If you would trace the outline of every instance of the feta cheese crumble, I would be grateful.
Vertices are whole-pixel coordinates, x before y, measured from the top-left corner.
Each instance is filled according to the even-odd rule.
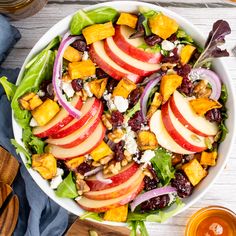
[[[85,61],[89,59],[89,56],[88,51],[84,51],[82,57],[82,61]]]
[[[129,104],[128,100],[124,98],[121,96],[115,96],[114,99],[114,104],[119,112],[123,113],[124,112],[128,109]]]
[[[105,93],[105,91],[103,97],[107,102],[107,106],[110,111],[116,110],[116,107],[112,99],[112,94],[110,93]]]
[[[50,188],[54,189],[58,189],[57,188],[63,180],[62,177],[62,176],[64,173],[63,169],[59,168],[57,168],[57,172],[55,177],[51,180],[50,184]]]
[[[135,132],[130,129],[132,128],[128,126],[126,130],[126,133],[122,138],[125,142],[124,148],[131,154],[136,154],[138,151],[138,147],[137,143],[135,139]]]
[[[74,97],[73,96],[75,92],[71,84],[72,83],[64,82],[62,84],[62,90],[64,91],[68,98]]]
[[[37,121],[33,118],[32,118],[29,124],[31,127],[35,127],[38,126],[38,125]]]
[[[170,51],[174,49],[175,48],[175,44],[167,40],[163,40],[161,44],[162,49],[168,51]]]
[[[155,152],[151,150],[147,150],[145,151],[144,152],[142,156],[141,155],[140,163],[145,163],[150,162],[151,159],[155,156]]]
[[[89,86],[87,82],[85,83],[84,83],[83,87],[86,92],[88,96],[88,97],[92,97],[93,95],[93,93],[91,91]]]

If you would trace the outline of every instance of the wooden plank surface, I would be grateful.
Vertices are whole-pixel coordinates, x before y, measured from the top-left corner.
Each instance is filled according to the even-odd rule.
[[[30,50],[40,37],[53,25],[65,16],[74,12],[80,8],[100,2],[104,2],[106,1],[66,0],[49,0],[49,2],[44,9],[34,16],[20,21],[14,22],[12,24],[18,27],[22,35],[22,39],[14,48],[7,59],[4,63],[4,67],[20,67]],[[149,224],[148,229],[151,236],[168,236],[172,234],[176,236],[182,236],[188,219],[196,210],[209,205],[222,205],[236,211],[236,141],[226,168],[217,180],[215,184],[211,187],[205,196],[192,207],[183,213],[171,219],[166,223],[162,224]],[[199,28],[203,33],[207,34],[212,27],[212,23],[218,19],[225,19],[230,23],[232,30],[231,35],[227,37],[227,49],[230,51],[236,44],[236,5],[229,3],[229,1],[213,0],[200,1],[194,0],[162,0],[156,1],[152,0],[151,2],[168,8],[185,17]],[[236,58],[231,55],[230,57],[225,59],[227,66],[233,81],[235,92],[236,90]],[[72,214],[70,218],[75,218]]]

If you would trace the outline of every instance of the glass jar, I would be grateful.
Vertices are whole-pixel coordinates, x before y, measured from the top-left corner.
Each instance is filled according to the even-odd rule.
[[[47,0],[0,0],[0,13],[4,14],[16,20],[18,19],[22,19],[33,15],[43,8],[47,2]]]

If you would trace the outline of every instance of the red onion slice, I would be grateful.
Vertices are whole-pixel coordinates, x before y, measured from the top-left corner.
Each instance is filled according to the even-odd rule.
[[[131,211],[133,212],[135,208],[143,202],[144,202],[152,198],[163,195],[173,193],[177,192],[176,191],[176,189],[170,186],[165,186],[167,187],[163,187],[151,190],[142,194],[138,195],[130,205],[131,207]]]
[[[221,94],[221,81],[218,75],[214,72],[208,69],[202,68],[194,68],[196,69],[192,69],[188,76],[191,81],[202,80],[207,80],[210,85],[211,85],[212,91],[211,95],[210,96],[211,99],[218,100]]]
[[[161,78],[161,76],[158,76],[158,77],[150,81],[146,86],[141,96],[140,101],[141,111],[142,117],[145,121],[146,118],[147,110],[147,105],[148,99],[152,89],[160,82]]]
[[[62,76],[62,69],[63,55],[67,47],[76,40],[79,39],[79,36],[75,36],[73,37],[66,34],[63,38],[59,47],[58,50],[55,60],[53,70],[53,76],[52,80],[54,89],[58,98],[58,100],[61,106],[71,115],[75,118],[80,118],[81,114],[81,112],[74,107],[71,103],[67,101],[66,97],[63,95],[61,86],[62,82],[61,78]]]
[[[108,184],[112,183],[112,180],[110,179],[105,179],[102,172],[101,171],[96,174],[96,179],[100,181],[101,182],[106,183],[104,184]]]
[[[86,177],[97,174],[101,169],[102,171],[102,166],[100,166],[92,170],[85,173],[84,176]]]

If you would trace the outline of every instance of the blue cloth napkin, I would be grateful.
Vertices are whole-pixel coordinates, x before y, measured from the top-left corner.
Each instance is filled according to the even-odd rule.
[[[49,199],[47,195],[40,189],[31,177],[23,164],[22,164],[19,172],[13,184],[14,191],[18,196],[20,202],[20,206],[18,222],[14,234],[16,236],[26,235],[27,236],[58,236],[63,235],[68,223],[68,214],[66,210],[62,208],[53,201]],[[16,153],[14,148],[11,144],[10,140],[13,136],[11,118],[11,111],[10,104],[1,85],[0,86],[0,144],[17,158],[20,163],[21,161],[20,157]],[[5,59],[10,50],[19,39],[20,35],[19,31],[14,27],[10,25],[6,19],[0,14],[0,63]],[[0,67],[0,77],[4,75],[8,77],[9,81],[15,82],[20,69],[4,69]]]

